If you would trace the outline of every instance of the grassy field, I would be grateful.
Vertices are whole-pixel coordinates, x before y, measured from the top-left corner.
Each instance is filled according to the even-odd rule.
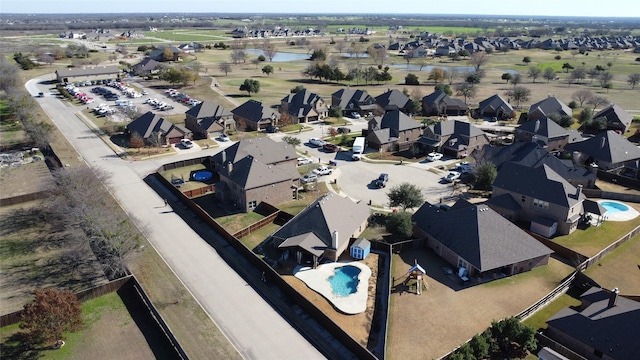
[[[596,264],[587,269],[585,273],[603,287],[607,289],[619,288],[622,294],[640,294],[640,277],[638,273],[640,262],[638,254],[640,254],[640,236],[635,236],[619,247],[611,253],[607,255]]]
[[[546,321],[553,315],[562,309],[569,306],[575,306],[580,305],[581,301],[575,298],[570,295],[565,293],[547,305],[543,308],[539,310],[533,315],[523,321],[525,324],[529,325],[538,330],[547,328]]]

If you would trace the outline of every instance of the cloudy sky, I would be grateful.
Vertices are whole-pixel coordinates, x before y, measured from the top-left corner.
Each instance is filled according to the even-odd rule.
[[[370,13],[393,14],[466,14],[489,15],[543,15],[576,16],[619,17],[640,17],[640,1],[636,0],[534,0],[530,1],[504,0],[372,0],[365,1],[357,0],[332,0],[310,1],[288,0],[192,0],[188,1],[170,0],[0,0],[0,13],[171,13],[175,12],[186,13],[306,13],[357,14]]]

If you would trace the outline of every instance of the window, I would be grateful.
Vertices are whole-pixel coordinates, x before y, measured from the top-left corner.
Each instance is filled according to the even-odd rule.
[[[549,207],[549,202],[543,201],[538,199],[534,199],[533,202],[533,206],[536,207],[544,209],[548,209]]]
[[[252,209],[256,207],[257,205],[255,199],[254,201],[250,201],[248,205],[249,209]]]
[[[526,201],[526,197],[524,196],[525,195],[521,196],[521,201],[524,202]]]

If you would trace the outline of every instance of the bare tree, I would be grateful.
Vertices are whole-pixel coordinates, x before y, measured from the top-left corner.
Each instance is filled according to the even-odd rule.
[[[383,65],[387,55],[387,49],[382,46],[376,47],[374,44],[367,49],[367,51],[370,57],[374,62],[377,65]]]
[[[37,56],[37,60],[42,63],[47,63],[50,67],[52,63],[55,62],[55,58],[54,57],[50,55],[45,53],[42,53]]]
[[[159,132],[152,132],[147,140],[156,150],[156,152],[158,152],[161,146],[164,145],[164,139],[163,135]]]
[[[611,83],[614,77],[613,74],[612,74],[608,72],[604,72],[599,75],[599,81],[602,88],[607,88]]]
[[[338,51],[339,53],[343,53],[345,50],[347,46],[347,42],[345,40],[341,39],[338,39],[334,45],[334,46]]]
[[[138,132],[133,132],[130,137],[129,140],[129,147],[136,149],[138,149],[138,153],[140,150],[140,148],[144,147],[145,142]]]
[[[231,55],[231,60],[233,64],[237,64],[242,61],[242,62],[246,62],[247,54],[241,49],[237,48],[232,50]]]
[[[220,63],[218,67],[220,71],[224,72],[226,77],[228,74],[228,73],[232,71],[231,66],[231,64],[227,62],[222,62],[224,63]]]
[[[579,90],[573,93],[572,95],[572,99],[579,102],[581,108],[582,106],[583,108],[583,104],[595,95],[590,90],[582,89],[584,90]]]
[[[14,88],[19,83],[18,68],[13,64],[6,61],[4,57],[0,57],[0,90],[7,91],[11,88]]]
[[[474,66],[476,71],[478,70],[485,64],[489,61],[489,58],[486,52],[474,52],[469,58],[468,62],[473,66]]]
[[[457,96],[463,96],[464,98],[465,103],[466,103],[468,98],[474,98],[477,92],[477,90],[474,86],[473,84],[466,82],[459,84],[455,86],[455,91]]]
[[[268,58],[271,63],[273,59],[277,54],[277,49],[275,45],[271,43],[269,39],[265,39],[263,43],[263,48],[262,48],[264,55]]]
[[[549,82],[554,79],[556,78],[555,71],[550,67],[546,67],[542,75],[544,79],[545,79]]]
[[[454,69],[450,69],[449,71],[445,71],[445,77],[447,80],[449,85],[452,85],[455,80],[459,77],[459,73],[458,71]]]
[[[540,68],[533,66],[529,68],[528,76],[532,78],[532,82],[535,83],[536,79],[542,74],[542,70]]]
[[[519,74],[521,73],[515,73],[511,78],[510,80],[511,84],[515,87],[522,82],[522,76]]]
[[[506,95],[518,102],[517,103],[517,107],[519,108],[522,101],[526,101],[528,100],[531,93],[530,89],[527,88],[523,86],[514,86],[514,88],[506,92]]]
[[[640,84],[640,73],[635,73],[628,75],[627,82],[627,83],[631,85],[632,89],[632,91],[639,82]]]
[[[599,107],[604,106],[609,104],[609,100],[605,97],[596,95],[587,100],[587,104],[592,105],[594,110]]]

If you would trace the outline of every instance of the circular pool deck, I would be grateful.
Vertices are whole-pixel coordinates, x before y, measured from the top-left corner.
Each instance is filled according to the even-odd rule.
[[[368,282],[371,275],[371,269],[362,263],[355,261],[341,262],[327,263],[320,265],[315,269],[308,267],[297,266],[293,271],[293,275],[304,282],[311,289],[319,293],[333,304],[340,311],[347,314],[357,314],[366,311],[368,292]],[[356,292],[344,297],[338,296],[333,293],[331,285],[328,280],[329,277],[334,275],[335,268],[344,266],[354,266],[361,270],[358,276],[359,281]]]
[[[614,221],[628,221],[634,219],[640,215],[640,213],[636,209],[631,206],[619,201],[604,199],[596,201],[599,203],[608,202],[619,203],[625,205],[628,209],[625,211],[610,212],[608,211],[604,214],[605,220]]]

